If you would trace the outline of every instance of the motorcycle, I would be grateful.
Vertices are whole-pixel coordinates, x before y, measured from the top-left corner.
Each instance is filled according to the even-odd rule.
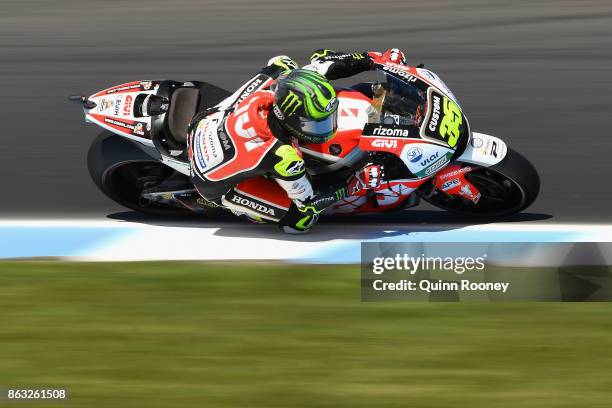
[[[384,165],[384,180],[376,189],[364,190],[339,200],[326,210],[328,215],[381,213],[415,207],[422,199],[442,209],[469,216],[502,217],[521,212],[536,199],[540,186],[538,172],[528,160],[497,137],[472,131],[456,97],[437,74],[420,66],[412,67],[386,62],[375,67],[382,79],[371,82],[363,82],[338,90],[338,131],[331,140],[323,144],[304,144],[300,148],[314,185],[322,185],[332,175],[336,178],[342,173],[348,177],[368,161]],[[147,80],[117,85],[88,96],[70,96],[71,100],[82,104],[86,121],[106,129],[93,142],[88,153],[88,168],[93,181],[103,193],[121,205],[143,213],[161,215],[192,213],[204,214],[217,213],[221,210],[200,197],[190,181],[190,168],[186,145],[189,122],[195,114],[215,106],[232,93],[209,83],[199,81]],[[259,178],[243,182],[238,188],[261,187],[281,189],[274,183]]]

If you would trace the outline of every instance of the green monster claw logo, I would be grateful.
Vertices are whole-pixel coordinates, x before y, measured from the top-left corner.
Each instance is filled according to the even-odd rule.
[[[291,59],[287,57],[282,57],[275,60],[273,64],[282,68],[283,72],[287,73],[294,69],[297,69],[298,67],[297,63]]]
[[[289,91],[288,95],[284,99],[279,108],[288,116],[292,115],[302,104],[302,103],[299,99],[298,95],[293,92],[294,91]]]
[[[316,52],[312,54],[311,59],[311,60],[325,57],[326,56],[330,53],[331,53],[335,52],[329,49],[323,49],[320,53]]]
[[[329,116],[334,111],[337,104],[337,100],[335,91],[327,79],[323,76],[314,72],[302,71],[299,75],[289,80],[289,83],[299,89],[304,96],[304,105],[306,112],[310,118],[317,120],[323,119]],[[286,109],[281,106],[284,111]]]
[[[299,208],[299,211],[303,213],[311,212],[312,213],[317,215],[323,212],[326,209],[318,209],[315,207],[311,205],[309,206],[307,206]]]
[[[343,187],[335,191],[336,200],[340,200],[349,195],[348,194],[346,187]]]

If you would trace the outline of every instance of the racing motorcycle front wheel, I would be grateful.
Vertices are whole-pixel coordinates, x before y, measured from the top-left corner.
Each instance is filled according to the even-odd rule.
[[[466,174],[466,178],[477,188],[482,195],[477,204],[461,196],[447,194],[435,188],[431,180],[423,184],[417,192],[422,199],[439,208],[463,215],[478,217],[501,217],[515,214],[525,209],[535,201],[540,189],[540,182],[538,174],[534,166],[521,154],[509,148],[506,157],[499,163],[490,167],[478,167]]]
[[[175,171],[169,167],[155,160],[135,145],[135,143],[109,132],[105,131],[96,138],[90,147],[87,159],[88,169],[93,181],[104,194],[121,205],[136,211],[150,215],[170,215],[172,216],[193,214],[188,209],[151,202],[142,198],[142,191],[156,186],[172,175]]]

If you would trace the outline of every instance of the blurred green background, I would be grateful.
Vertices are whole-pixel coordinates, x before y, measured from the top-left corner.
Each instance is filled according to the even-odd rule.
[[[0,401],[0,406],[149,407],[489,407],[612,407],[612,305],[603,303],[361,303],[359,266],[313,266],[278,264],[208,263],[68,263],[52,262],[0,262],[0,387],[26,388],[40,386],[70,389],[70,399],[60,404]]]

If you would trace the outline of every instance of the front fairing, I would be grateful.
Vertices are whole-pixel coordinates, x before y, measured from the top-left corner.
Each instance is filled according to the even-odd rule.
[[[379,65],[378,69],[384,74],[385,80],[381,85],[381,89],[378,98],[380,102],[380,116],[378,122],[385,125],[405,127],[410,130],[411,137],[416,137],[456,149],[460,149],[466,145],[470,137],[470,129],[468,121],[456,98],[440,78],[434,72],[420,68],[393,65]]]

